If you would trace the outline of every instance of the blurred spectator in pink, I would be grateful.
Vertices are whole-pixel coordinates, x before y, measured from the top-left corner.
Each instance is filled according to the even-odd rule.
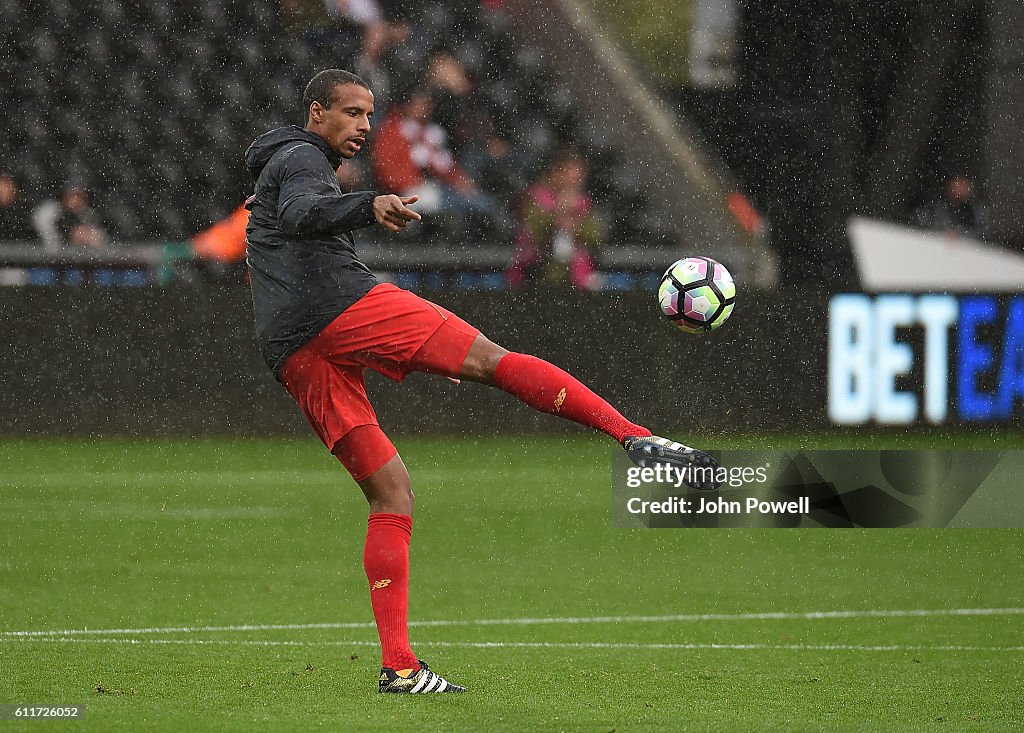
[[[233,212],[192,237],[191,242],[196,256],[203,260],[219,263],[226,265],[239,262],[245,258],[246,244],[246,226],[248,222],[249,213],[244,205],[240,205]]]
[[[83,183],[73,180],[66,185],[59,200],[48,200],[39,205],[33,213],[33,225],[46,250],[56,252],[66,247],[73,248],[102,249],[110,242],[99,215],[90,207],[88,191]]]
[[[600,285],[594,258],[601,239],[599,226],[592,212],[592,202],[586,190],[588,171],[585,160],[573,151],[564,151],[555,158],[543,179],[528,190],[522,206],[515,253],[507,272],[509,284],[514,287],[535,283],[556,286],[570,285],[584,289],[593,289]]]
[[[27,241],[34,240],[36,236],[30,224],[30,210],[22,195],[19,185],[14,175],[8,172],[0,171],[0,240]]]

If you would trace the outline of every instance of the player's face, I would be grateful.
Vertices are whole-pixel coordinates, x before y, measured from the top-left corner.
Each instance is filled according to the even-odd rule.
[[[366,143],[366,137],[371,129],[370,120],[374,110],[374,99],[372,93],[364,87],[354,84],[344,84],[334,88],[330,108],[317,107],[312,114],[320,117],[316,132],[325,139],[332,149],[344,158],[351,158],[357,154]]]

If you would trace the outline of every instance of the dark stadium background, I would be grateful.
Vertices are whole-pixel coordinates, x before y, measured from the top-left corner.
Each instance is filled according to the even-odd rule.
[[[1024,242],[1019,169],[1023,149],[1011,124],[1024,101],[1015,77],[1024,44],[1011,30],[1018,5],[997,0],[949,3],[737,3],[716,78],[698,83],[689,70],[701,3],[650,9],[683,25],[671,34],[611,3],[597,3],[597,38],[625,39],[624,56],[647,96],[639,101],[621,95],[607,68],[587,57],[585,28],[557,5],[511,0],[504,2],[394,2],[386,9],[415,28],[416,40],[388,56],[394,94],[415,86],[429,54],[444,49],[461,61],[475,85],[475,95],[512,145],[527,152],[502,201],[507,222],[515,219],[516,192],[534,180],[551,154],[571,142],[591,166],[590,189],[608,236],[601,258],[607,288],[595,294],[543,288],[507,291],[502,273],[511,251],[511,231],[421,242],[365,230],[359,239],[370,265],[401,283],[451,303],[498,342],[558,358],[632,410],[662,424],[692,421],[700,431],[826,429],[824,385],[827,295],[860,287],[844,227],[851,213],[911,225],[953,172],[971,175],[989,210],[988,241],[1014,249]],[[87,434],[302,433],[303,425],[254,355],[245,285],[238,270],[212,271],[192,259],[189,237],[228,214],[251,190],[240,154],[257,133],[297,120],[296,98],[305,80],[322,65],[349,66],[355,52],[344,44],[311,53],[303,42],[305,28],[276,2],[7,1],[0,4],[3,145],[0,168],[17,176],[30,202],[57,195],[69,179],[86,184],[114,244],[101,253],[47,252],[36,243],[0,243],[5,354],[0,430],[10,435]],[[692,253],[719,257],[739,279],[739,307],[729,327],[704,338],[681,337],[657,320],[653,295],[658,275],[672,260]],[[474,391],[466,401],[427,379],[409,389],[377,391],[384,418],[397,431],[562,430],[566,427],[515,408],[498,422],[501,397]],[[664,154],[637,107],[670,111],[699,167],[697,174]],[[741,194],[767,225],[754,233],[728,210],[732,194]],[[443,425],[416,416],[440,398],[452,417]],[[697,404],[665,398],[675,384],[702,396]]]

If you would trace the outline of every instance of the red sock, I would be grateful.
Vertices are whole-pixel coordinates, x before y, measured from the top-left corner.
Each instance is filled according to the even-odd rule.
[[[652,434],[649,430],[628,420],[603,399],[565,371],[537,357],[519,353],[509,353],[500,360],[495,370],[494,382],[497,387],[515,396],[536,410],[559,416],[604,432],[620,443],[627,436],[647,437]]]
[[[382,666],[398,670],[411,669],[415,671],[419,669],[419,664],[409,645],[407,619],[408,601],[409,548],[411,537],[412,517],[407,515],[384,513],[371,513],[369,517],[364,556],[364,566],[369,583],[371,604],[378,630],[382,651]]]

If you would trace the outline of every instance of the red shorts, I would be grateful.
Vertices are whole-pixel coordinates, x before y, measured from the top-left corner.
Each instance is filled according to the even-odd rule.
[[[333,451],[339,440],[355,427],[378,424],[376,415],[366,395],[364,372],[368,367],[398,382],[414,370],[456,377],[479,330],[440,306],[388,283],[381,283],[343,312],[322,331],[286,360],[278,375],[328,449]]]

